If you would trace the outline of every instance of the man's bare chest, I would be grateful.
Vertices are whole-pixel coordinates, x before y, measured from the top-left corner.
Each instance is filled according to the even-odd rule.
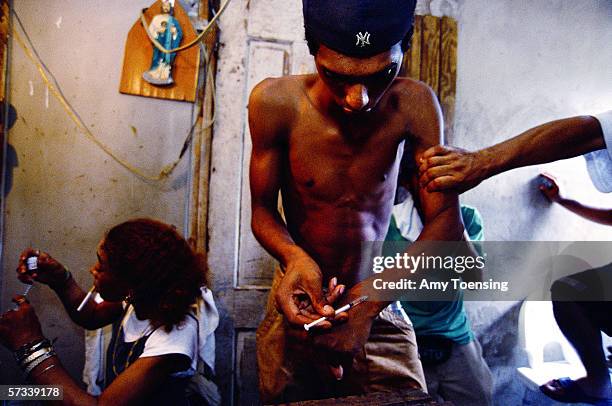
[[[354,199],[388,192],[389,187],[394,189],[402,153],[405,134],[396,126],[387,126],[379,125],[370,127],[367,131],[358,129],[353,132],[349,129],[342,129],[332,125],[302,125],[292,129],[287,147],[290,181],[300,191],[308,193],[311,197],[329,200],[348,198]]]

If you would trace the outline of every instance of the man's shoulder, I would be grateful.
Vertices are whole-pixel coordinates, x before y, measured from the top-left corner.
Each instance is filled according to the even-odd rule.
[[[417,120],[422,117],[424,112],[432,109],[437,109],[438,103],[436,94],[433,91],[426,83],[407,77],[399,77],[394,80],[387,93],[385,107],[400,114],[403,118],[409,122],[413,119]]]
[[[400,77],[395,80],[390,89],[392,96],[391,102],[404,121],[405,127],[412,136],[416,137],[422,145],[433,145],[439,143],[440,136],[438,123],[441,118],[441,111],[437,97],[433,90],[426,83],[410,78],[404,77]]]
[[[262,81],[254,87],[250,95],[248,108],[249,112],[249,120],[252,140],[265,140],[265,142],[279,142],[288,132],[296,115],[298,103],[304,93],[304,87],[311,78],[307,74],[298,76],[285,76],[277,78],[268,78]]]
[[[436,101],[436,96],[433,90],[424,82],[407,77],[398,77],[394,82],[390,90],[398,97],[400,101],[407,102],[409,105],[414,106],[420,104],[429,104]]]
[[[305,85],[309,79],[310,75],[290,75],[273,78],[267,78],[258,83],[251,92],[249,100],[249,105],[255,104],[260,107],[277,108],[287,108],[292,106],[302,93]]]

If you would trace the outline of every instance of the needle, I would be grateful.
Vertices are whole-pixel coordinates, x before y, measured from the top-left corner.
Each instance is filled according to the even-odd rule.
[[[336,310],[334,315],[337,315],[342,312],[346,311],[355,306],[367,300],[369,296],[362,296],[341,307]],[[307,332],[313,327],[328,319],[327,317],[322,317],[308,324],[304,324],[304,328]]]

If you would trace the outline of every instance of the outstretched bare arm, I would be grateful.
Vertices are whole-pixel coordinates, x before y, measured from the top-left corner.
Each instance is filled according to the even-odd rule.
[[[601,125],[596,118],[589,116],[578,116],[549,122],[528,130],[515,137],[490,147],[472,152],[453,147],[437,146],[429,149],[423,154],[419,169],[421,182],[429,191],[452,190],[461,193],[474,187],[484,180],[503,172],[520,167],[545,163],[577,156],[600,149],[605,147]]]

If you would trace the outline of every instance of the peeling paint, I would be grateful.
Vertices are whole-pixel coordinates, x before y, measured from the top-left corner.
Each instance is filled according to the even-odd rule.
[[[62,20],[62,16],[61,15],[55,23],[55,24],[59,30],[60,29],[61,29]]]
[[[32,96],[34,95],[34,88],[32,80],[30,80],[28,81],[29,87],[29,95]]]

